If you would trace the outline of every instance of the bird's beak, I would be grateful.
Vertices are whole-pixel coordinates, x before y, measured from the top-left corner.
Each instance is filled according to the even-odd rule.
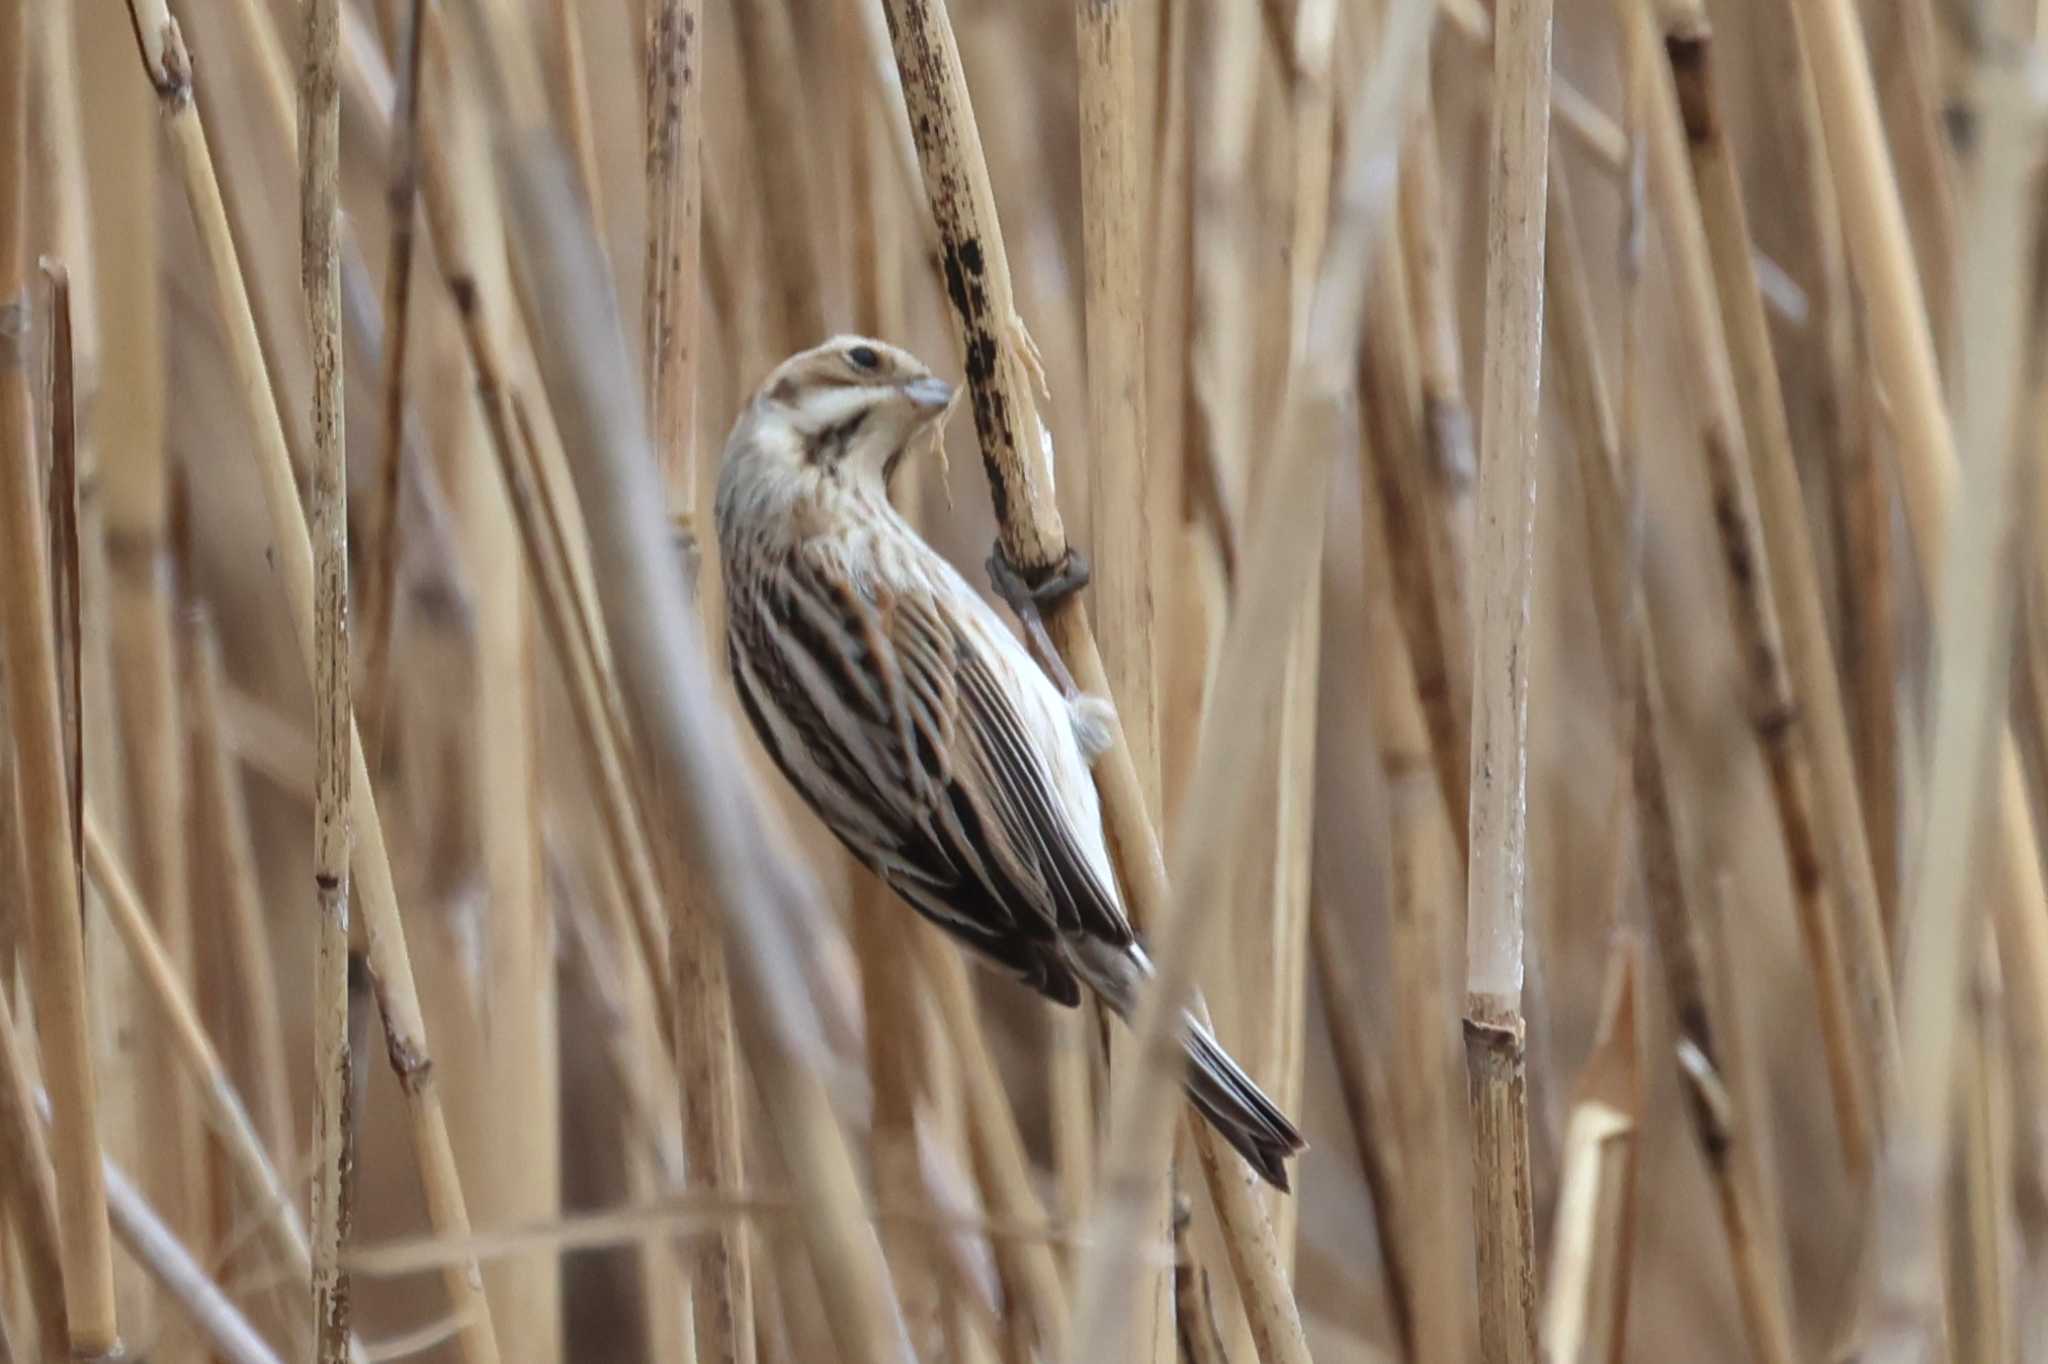
[[[952,400],[954,392],[953,386],[934,376],[927,375],[902,385],[901,392],[913,405],[927,413],[936,414],[948,406]]]

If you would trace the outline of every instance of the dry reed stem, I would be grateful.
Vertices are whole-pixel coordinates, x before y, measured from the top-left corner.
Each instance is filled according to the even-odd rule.
[[[1805,748],[1815,777],[1812,792],[1821,873],[1840,896],[1847,981],[1857,1007],[1862,1071],[1882,1100],[1897,1082],[1898,1042],[1887,940],[1839,680],[1830,645],[1816,556],[1810,539],[1788,420],[1749,243],[1750,234],[1733,157],[1722,130],[1714,88],[1711,33],[1697,7],[1688,2],[1665,19],[1665,39],[1719,305],[1770,572],[1763,575],[1774,589],[1796,715],[1794,732],[1768,740]],[[1796,888],[1800,856],[1792,854]]]
[[[1568,134],[1608,176],[1625,182],[1630,174],[1630,140],[1625,130],[1569,81],[1553,74],[1549,98],[1551,111],[1561,130]],[[1439,0],[1441,16],[1466,40],[1484,49],[1494,46],[1495,18],[1476,0]]]
[[[1640,1024],[1641,943],[1625,933],[1612,946],[1594,1046],[1576,1084],[1577,1094],[1569,1115],[1552,1242],[1552,1260],[1542,1322],[1542,1358],[1550,1364],[1590,1361],[1619,1364],[1626,1336],[1639,1138],[1644,1113]]]
[[[210,867],[226,926],[230,973],[241,989],[240,1016],[245,1022],[248,1072],[242,1083],[263,1149],[274,1163],[294,1158],[297,1148],[290,1108],[291,1076],[284,1054],[284,1031],[263,895],[239,779],[224,734],[221,648],[209,613],[196,602],[187,606],[181,674],[185,679],[190,736],[191,783],[196,864]]]
[[[1432,15],[1426,3],[1394,7],[1374,69],[1358,86],[1350,112],[1348,148],[1295,391],[1284,406],[1285,424],[1246,546],[1239,600],[1221,658],[1212,704],[1219,715],[1254,715],[1283,679],[1273,663],[1289,625],[1288,605],[1313,569],[1316,545],[1294,531],[1300,508],[1321,505],[1333,449],[1344,436],[1343,404],[1362,324],[1366,277],[1390,202],[1399,131],[1408,116],[1408,85],[1427,45]],[[1232,833],[1242,825],[1249,786],[1236,777],[1252,763],[1259,735],[1256,725],[1219,725],[1201,751],[1176,840],[1176,882],[1186,889],[1178,913],[1156,938],[1159,975],[1134,1021],[1137,1061],[1114,1076],[1105,1149],[1112,1157],[1077,1278],[1076,1338],[1096,1359],[1121,1357],[1120,1347],[1150,1200],[1172,1128],[1166,1096],[1179,1081],[1183,1063],[1172,1040],[1216,917]],[[1276,1253],[1241,1164],[1222,1179],[1209,1142],[1197,1141],[1261,1357],[1269,1361],[1306,1358],[1297,1317],[1277,1274]]]
[[[1983,816],[1993,796],[1993,763],[2010,774],[2016,766],[2010,741],[1998,742],[2009,673],[2003,653],[2012,623],[2011,508],[2024,471],[2016,429],[2030,290],[2013,287],[2031,252],[2039,203],[2033,185],[2041,144],[2043,110],[2038,69],[1981,52],[1973,76],[1980,150],[1963,262],[1961,347],[1956,381],[1973,475],[1945,516],[1953,530],[1943,550],[1935,631],[1936,680],[1928,798],[1929,818],[1906,927],[1911,946],[1900,987],[1901,1034],[1906,1053],[1903,1089],[1880,1176],[1871,1359],[1902,1362],[1937,1353],[1940,1272],[1936,1238],[1953,1125],[1953,1057],[1966,966],[1984,923],[1984,898],[1969,893]]]
[[[205,257],[208,280],[228,341],[240,395],[250,422],[277,563],[303,665],[312,679],[315,660],[313,548],[300,507],[277,403],[269,388],[245,286],[191,85],[192,62],[176,26],[160,0],[130,0],[145,73],[162,101],[173,153]],[[431,1062],[387,851],[359,735],[351,735],[350,792],[355,842],[353,867],[390,1058],[405,1093],[430,1219],[445,1235],[466,1235],[468,1220]],[[452,1267],[444,1277],[455,1311],[463,1318],[462,1349],[468,1364],[494,1364],[499,1352],[474,1264]]]
[[[0,227],[0,548],[0,637],[5,643],[6,714],[13,741],[20,827],[30,905],[30,979],[55,1119],[53,1129],[65,1298],[72,1354],[92,1359],[118,1350],[105,1193],[98,1162],[99,1142],[85,987],[80,896],[70,822],[46,540],[38,497],[29,389],[31,316],[26,194],[27,5],[10,0],[0,8]]]
[[[371,527],[372,567],[361,610],[366,649],[363,687],[365,724],[380,751],[385,743],[385,715],[390,685],[389,658],[397,617],[398,566],[400,558],[399,513],[406,426],[405,378],[409,348],[419,156],[419,118],[425,0],[410,0],[399,43],[400,58],[385,206],[390,219],[384,302],[384,340],[378,493]]]
[[[56,1178],[38,1115],[26,1044],[18,1031],[12,1006],[0,1001],[0,1212],[9,1231],[9,1258],[19,1266],[27,1292],[39,1355],[46,1360],[60,1360],[70,1352]],[[11,828],[1,836],[13,837]]]
[[[1698,436],[1747,685],[1752,725],[1768,771],[1816,1007],[1842,1159],[1853,1187],[1866,1179],[1876,1130],[1865,1060],[1870,1047],[1860,1039],[1840,945],[1841,922],[1815,822],[1813,762],[1806,719],[1789,675],[1778,609],[1769,587],[1773,565],[1762,538],[1756,494],[1723,317],[1716,302],[1707,238],[1686,158],[1686,132],[1671,66],[1663,60],[1652,14],[1645,6],[1621,0],[1630,72],[1641,94],[1650,188],[1671,263],[1681,336],[1694,363],[1687,370],[1700,423]]]
[[[1534,1360],[1536,1344],[1535,1258],[1526,1084],[1526,1029],[1522,1011],[1527,882],[1528,670],[1538,468],[1537,459],[1551,63],[1552,8],[1548,0],[1509,0],[1500,10],[1494,47],[1493,130],[1490,158],[1484,361],[1479,492],[1477,649],[1472,726],[1465,1037],[1471,1101],[1481,1357],[1489,1364]]]
[[[1029,342],[1015,307],[989,179],[950,22],[929,0],[887,0],[887,16],[943,254],[948,291],[966,358],[966,375],[1005,558],[1032,581],[1065,563],[1069,551],[1053,495],[1047,449],[1030,390]],[[1094,769],[1104,806],[1105,826],[1136,925],[1156,934],[1165,920],[1166,882],[1159,843],[1146,811],[1145,794],[1128,744],[1120,733]],[[1109,694],[1104,667],[1084,605],[1072,595],[1048,611],[1046,627],[1079,686],[1091,695]],[[1263,1225],[1263,1213],[1256,1203],[1245,1206],[1226,1182],[1222,1193],[1212,1184],[1228,1241],[1271,1234],[1235,1220],[1248,1211]],[[1280,1293],[1246,1291],[1246,1300],[1280,1301]],[[1221,1140],[1204,1127],[1195,1138],[1204,1146]],[[1245,1258],[1238,1267],[1266,1273],[1265,1263]],[[1156,1196],[1156,1185],[1141,1181],[1148,1199]],[[1150,1070],[1143,1057],[1126,1070]]]
[[[1948,362],[1956,358],[1958,283],[1958,205],[1956,171],[1944,125],[1947,101],[1943,88],[1944,40],[1935,27],[1934,0],[1907,0],[1892,8],[1892,55],[1897,59],[1898,99],[1905,106],[1895,110],[1890,129],[1904,183],[1916,187],[1906,210],[1929,308],[1928,323],[1936,339],[1936,357]],[[1982,24],[1983,19],[1962,19],[1964,25]]]
[[[529,129],[499,157],[511,206],[512,242],[535,318],[540,365],[563,430],[584,455],[570,466],[590,525],[593,575],[619,655],[620,680],[645,720],[652,765],[688,799],[678,802],[687,859],[711,888],[706,902],[720,907],[740,980],[733,996],[764,1100],[788,1168],[811,1209],[803,1224],[826,1309],[845,1353],[859,1364],[899,1359],[904,1345],[886,1270],[863,1213],[850,1155],[815,1068],[823,1055],[817,1019],[805,1000],[806,964],[834,937],[807,876],[770,835],[751,802],[733,791],[727,777],[743,769],[734,734],[710,691],[710,671],[661,513],[654,464],[613,303],[588,228],[573,211],[564,168],[545,130]],[[500,108],[503,85],[487,82]]]
[[[1633,560],[1631,514],[1624,491],[1624,445],[1610,405],[1569,188],[1562,177],[1553,177],[1549,191],[1550,230],[1545,262],[1550,333],[1557,346],[1555,371],[1565,411],[1575,433],[1592,575],[1608,599],[1602,610],[1629,719],[1626,752],[1635,803],[1639,858],[1652,930],[1676,1027],[1676,1058],[1688,1101],[1690,1127],[1714,1186],[1749,1347],[1763,1364],[1791,1364],[1797,1356],[1781,1286],[1787,1281],[1766,1222],[1741,1167],[1741,1114],[1721,1067],[1706,963],[1705,917],[1689,904],[1677,828],[1660,747],[1667,729],[1654,645]]]
[[[649,219],[642,321],[649,429],[655,444],[692,594],[699,583],[698,463],[695,424],[698,400],[702,179],[701,6],[694,0],[664,0],[648,9],[646,143]],[[685,1157],[692,1179],[718,1191],[736,1190],[744,1181],[737,1058],[724,949],[702,900],[704,886],[664,843],[670,910],[669,970],[673,986],[670,1023],[679,1072]],[[718,1364],[752,1364],[757,1352],[753,1285],[746,1227],[736,1223],[708,1241],[694,1260],[691,1290],[698,1354]],[[644,810],[662,828],[674,825],[676,794],[657,786]]]
[[[337,243],[339,200],[338,0],[308,0],[299,82],[300,272],[312,349],[312,490],[309,520],[314,553],[314,808],[313,863],[317,928],[312,1006],[314,1062],[312,1129],[316,1162],[311,1201],[311,1286],[316,1355],[321,1364],[339,1364],[347,1358],[352,1302],[350,1280],[339,1259],[352,1234],[357,1116],[352,1108],[354,1063],[348,1030],[349,862],[350,849],[348,744],[352,713],[349,674],[347,488],[343,424],[340,289]]]
[[[1340,1095],[1360,1158],[1360,1168],[1370,1199],[1387,1309],[1402,1358],[1419,1359],[1415,1322],[1417,1290],[1411,1263],[1415,1252],[1407,1239],[1403,1215],[1405,1186],[1401,1180],[1402,1163],[1385,1071],[1364,1043],[1370,1029],[1365,1000],[1367,984],[1351,967],[1357,954],[1343,938],[1327,901],[1311,909],[1310,956],[1317,972],[1318,987]]]
[[[642,329],[651,431],[671,495],[670,511],[679,521],[694,517],[697,499],[696,422],[699,380],[699,303],[702,263],[702,44],[700,0],[660,0],[647,8],[645,153],[648,213]]]
[[[103,1161],[103,1175],[113,1227],[130,1254],[173,1302],[177,1303],[199,1335],[225,1364],[282,1364],[200,1264],[158,1216],[128,1177],[110,1161]]]
[[[1043,1223],[1045,1214],[1032,1185],[1030,1165],[1016,1119],[1002,1085],[1001,1075],[980,1026],[965,963],[952,945],[922,926],[912,926],[915,937],[904,946],[917,958],[946,1030],[964,1088],[970,1143],[990,1214],[1011,1223]],[[1050,1246],[1006,1239],[995,1247],[1008,1314],[1005,1358],[1023,1364],[1035,1359],[1066,1359],[1073,1344],[1067,1294]]]

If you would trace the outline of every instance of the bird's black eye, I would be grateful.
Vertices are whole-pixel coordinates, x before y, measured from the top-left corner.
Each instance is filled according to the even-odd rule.
[[[876,350],[869,346],[861,345],[852,348],[848,353],[849,362],[857,368],[866,371],[873,371],[879,368],[880,360]]]

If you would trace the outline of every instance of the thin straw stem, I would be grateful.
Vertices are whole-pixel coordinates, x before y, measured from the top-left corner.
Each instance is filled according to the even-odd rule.
[[[0,1208],[9,1229],[9,1258],[20,1266],[27,1289],[41,1359],[61,1360],[69,1351],[56,1178],[36,1105],[27,1051],[10,1006],[0,1002]]]

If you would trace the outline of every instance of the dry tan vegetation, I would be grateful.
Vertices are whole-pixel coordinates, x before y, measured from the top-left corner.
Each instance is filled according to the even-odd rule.
[[[0,0],[0,1359],[307,1360],[1362,1364],[1378,1361],[2048,1360],[2048,479],[2042,188],[2048,11],[1992,0],[1175,0],[965,1]],[[1029,575],[1085,551],[1095,582],[1044,622],[1080,685],[1116,697],[1122,732],[1096,773],[1120,881],[1161,973],[1132,1030],[1057,1012],[972,966],[840,851],[762,760],[725,687],[707,496],[736,409],[780,357],[843,330],[887,337],[966,385],[972,414],[904,465],[898,503],[961,566],[1000,546]],[[1311,1141],[1279,1196],[1180,1108],[1170,1021],[1195,1006]]]

